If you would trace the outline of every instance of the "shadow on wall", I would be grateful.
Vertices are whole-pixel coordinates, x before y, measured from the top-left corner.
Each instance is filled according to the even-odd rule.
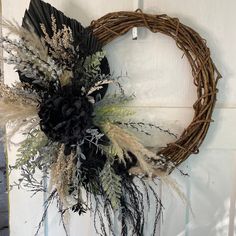
[[[9,232],[8,211],[8,199],[6,173],[7,173],[6,168],[6,163],[4,155],[4,147],[2,142],[0,142],[0,236],[9,236]],[[0,139],[3,135],[3,132],[1,129],[0,134]]]
[[[69,0],[69,1],[62,2],[64,3],[63,9],[62,9],[65,15],[71,18],[73,18],[77,20],[83,25],[81,26],[87,27],[93,19],[92,20],[91,15],[89,18],[89,14],[85,14],[89,12],[87,12],[87,8],[85,6],[87,5],[80,5],[74,1]]]
[[[233,158],[233,152],[224,150],[202,150],[198,158],[191,157],[189,162],[190,166],[190,179],[189,183],[190,193],[190,199],[192,207],[195,216],[190,216],[189,222],[186,226],[186,229],[191,236],[203,235],[214,236],[228,235],[229,219],[230,217],[229,213],[231,189],[233,172],[233,168],[236,164]]]

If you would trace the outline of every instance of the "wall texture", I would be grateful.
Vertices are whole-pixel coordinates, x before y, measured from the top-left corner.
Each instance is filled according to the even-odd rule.
[[[235,0],[197,0],[177,0],[144,0],[142,5],[144,12],[159,14],[165,13],[179,18],[181,22],[197,30],[208,42],[214,60],[224,78],[220,81],[217,107],[214,116],[215,121],[211,126],[208,136],[201,149],[199,155],[193,156],[179,168],[188,173],[190,177],[181,176],[177,170],[173,175],[188,198],[190,207],[185,204],[163,184],[159,189],[165,209],[163,214],[163,218],[158,235],[167,236],[231,236],[235,235],[236,163],[236,127],[235,123],[236,113],[236,47],[235,14],[236,4]],[[196,92],[193,83],[190,68],[186,59],[176,47],[175,42],[165,36],[158,34],[153,34],[145,29],[139,29],[138,41],[133,41],[130,33],[116,40],[105,47],[112,71],[116,74],[128,73],[129,79],[122,81],[127,92],[135,92],[136,98],[133,105],[137,112],[137,118],[152,121],[169,128],[178,133],[182,132],[185,126],[191,121],[193,113],[192,106],[196,97]],[[30,199],[30,193],[14,189],[10,195],[10,217],[11,236],[32,236],[42,213],[43,194]],[[84,26],[89,25],[90,21],[112,11],[127,10],[135,10],[134,1],[120,0],[109,1],[105,0],[87,1],[79,0],[47,0],[69,16],[78,19]],[[89,213],[82,217],[72,215],[70,223],[70,230],[71,236],[80,235],[95,235]],[[13,18],[20,22],[30,0],[3,0],[3,16],[8,19]],[[50,209],[47,222],[40,235],[60,236],[64,235],[55,206]],[[11,67],[5,65],[5,82],[11,84],[18,77]],[[155,139],[145,140],[150,144],[164,145],[171,140],[160,134],[156,134]],[[10,163],[14,163],[17,147],[12,145],[8,157]],[[12,182],[19,176],[16,172],[9,177]],[[150,235],[148,228],[145,236]]]

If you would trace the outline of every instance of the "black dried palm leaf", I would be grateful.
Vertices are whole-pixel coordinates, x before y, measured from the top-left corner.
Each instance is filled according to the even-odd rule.
[[[50,4],[40,0],[31,0],[29,7],[29,9],[25,11],[25,13],[22,26],[26,28],[28,27],[27,24],[32,25],[35,30],[36,34],[40,37],[44,35],[41,29],[40,24],[44,24],[50,37],[53,33],[52,31],[51,16],[53,15],[56,20],[58,29],[62,29],[64,25],[71,28],[73,34],[75,45],[80,45],[80,49],[86,54],[84,55],[90,55],[102,49],[101,45],[92,33],[92,32],[82,26],[79,22],[64,15],[63,13],[52,6]]]
[[[71,28],[73,34],[74,42],[75,46],[80,45],[80,51],[84,57],[91,55],[102,49],[102,45],[96,38],[89,29],[82,26],[79,22],[64,15],[63,13],[44,1],[38,0],[31,0],[30,2],[29,9],[25,11],[25,14],[23,20],[22,26],[28,30],[29,25],[32,26],[36,33],[39,37],[43,37],[44,35],[40,26],[40,24],[44,24],[50,37],[53,33],[52,28],[51,16],[53,15],[56,20],[58,29],[62,29],[64,25]],[[106,75],[110,74],[110,70],[107,58],[105,57],[102,61],[100,66],[101,70],[101,74],[105,74]],[[20,75],[20,80],[23,82],[28,82],[30,81],[27,77]],[[102,97],[106,94],[107,86],[105,85],[103,90],[99,91]]]

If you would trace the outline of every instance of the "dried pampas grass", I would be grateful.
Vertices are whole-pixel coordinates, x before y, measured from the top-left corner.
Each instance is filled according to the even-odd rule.
[[[134,155],[137,159],[138,163],[138,166],[132,168],[128,171],[132,174],[138,175],[139,174],[144,174],[149,177],[161,176],[162,175],[162,171],[156,167],[152,165],[150,161],[148,160],[156,160],[160,159],[157,155],[143,146],[137,139],[137,138],[130,134],[126,131],[118,126],[110,123],[105,123],[102,127],[105,134],[107,135],[111,142],[111,148],[114,156],[116,156],[119,158],[120,162],[126,163],[126,162],[125,158],[130,159],[131,159],[130,153]]]
[[[192,209],[185,195],[178,184],[169,174],[168,169],[162,170],[159,165],[152,164],[152,160],[158,161],[156,160],[162,159],[151,151],[146,148],[132,135],[118,126],[110,123],[103,124],[104,131],[111,141],[114,154],[118,157],[120,161],[126,163],[124,157],[131,158],[128,153],[132,153],[137,159],[138,165],[129,169],[129,173],[136,176],[141,175],[145,175],[151,179],[156,179],[156,178],[160,180],[175,193],[176,193],[178,197],[182,200],[184,204],[188,205]]]
[[[0,125],[2,126],[6,124],[7,122],[12,121],[17,123],[37,116],[37,107],[20,103],[16,102],[14,102],[14,103],[7,99],[1,99],[0,97]]]
[[[2,82],[0,82],[0,99],[2,98],[7,103],[20,103],[24,106],[35,106],[35,108],[38,104],[39,98],[37,94],[33,92],[26,90],[23,88],[21,83],[15,83],[12,88]]]
[[[76,165],[74,164],[75,156],[72,152],[69,156],[65,156],[64,152],[65,146],[63,143],[60,148],[56,157],[55,156],[56,160],[51,166],[51,171],[50,176],[51,174],[49,190],[55,187],[59,196],[60,200],[62,201],[63,205],[67,206],[70,205],[67,198],[69,189],[68,189],[72,182],[73,182],[73,178],[76,174]]]
[[[0,127],[4,127],[8,122],[13,122],[14,126],[3,138],[6,137],[10,140],[20,129],[23,126],[27,125],[29,123],[33,123],[25,129],[30,129],[30,127],[38,125],[38,117],[37,115],[38,111],[37,107],[38,103],[37,99],[39,98],[34,94],[30,94],[21,87],[19,83],[17,83],[12,87],[7,86],[2,82],[0,82]]]
[[[48,50],[43,40],[37,36],[34,32],[35,32],[33,28],[30,24],[27,25],[28,29],[26,29],[19,25],[16,21],[12,22],[8,20],[3,20],[1,24],[3,28],[4,28],[8,30],[8,35],[14,35],[22,39],[24,39],[24,43],[25,41],[29,47],[30,46],[35,49],[37,49],[37,51],[41,59],[47,61],[48,55]]]
[[[1,139],[6,138],[10,141],[14,135],[19,131],[21,127],[25,126],[24,132],[25,131],[30,130],[32,126],[34,126],[38,125],[37,109],[35,106],[25,105],[21,104],[23,103],[12,102],[6,99],[4,99],[0,98],[0,127],[4,127],[8,122],[13,122],[14,125],[8,133]],[[33,123],[28,127],[27,128],[27,123]]]

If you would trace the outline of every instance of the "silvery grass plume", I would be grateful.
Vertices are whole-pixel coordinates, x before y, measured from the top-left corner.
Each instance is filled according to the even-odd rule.
[[[4,125],[9,121],[16,121],[17,123],[21,123],[29,118],[31,118],[37,116],[37,100],[36,102],[37,97],[34,97],[31,93],[31,96],[25,91],[21,88],[18,86],[10,87],[2,83],[0,83],[0,125]]]
[[[8,30],[8,34],[0,39],[2,44],[3,49],[8,53],[8,57],[3,59],[6,63],[15,65],[15,69],[20,72],[28,78],[32,78],[33,83],[41,83],[44,87],[48,87],[48,80],[56,80],[61,73],[61,69],[57,67],[55,61],[50,57],[48,53],[48,49],[43,40],[38,37],[34,32],[30,25],[28,30],[22,27],[17,23],[4,20],[2,26]],[[10,38],[10,36],[14,36],[18,38],[16,39]]]

